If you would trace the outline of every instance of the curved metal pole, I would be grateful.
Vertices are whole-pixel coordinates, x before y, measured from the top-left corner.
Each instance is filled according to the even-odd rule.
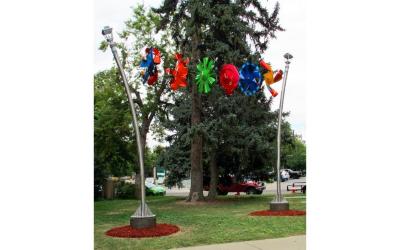
[[[132,95],[128,85],[126,77],[119,59],[115,45],[115,43],[111,44],[110,45],[113,55],[123,79],[125,90],[128,97],[130,108],[133,118],[133,124],[136,136],[137,146],[139,155],[140,173],[141,195],[141,212],[143,216],[144,214],[144,210],[145,210],[144,206],[145,202],[145,189],[144,170],[143,151],[141,143],[140,132],[138,126],[137,117],[134,105],[132,98]]]
[[[113,42],[112,35],[110,30],[109,37],[105,36],[110,47],[118,68],[122,77],[125,89],[128,99],[133,120],[133,125],[136,136],[137,145],[139,157],[140,171],[141,196],[140,215],[143,216],[145,215],[145,189],[144,170],[143,151],[141,143],[140,133],[137,120],[137,117],[133,101],[131,92],[129,88],[128,82],[122,66],[120,61],[116,47],[116,43]],[[105,35],[104,32],[108,27],[103,30],[103,35]]]
[[[280,103],[279,110],[278,122],[277,141],[277,194],[276,201],[280,202],[282,201],[282,197],[280,175],[280,162],[281,154],[280,156],[281,148],[281,129],[282,111],[283,107],[284,99],[286,84],[290,61],[288,60],[292,58],[292,56],[288,53],[283,56],[287,59],[285,63],[286,63],[284,76],[282,88],[281,93]]]

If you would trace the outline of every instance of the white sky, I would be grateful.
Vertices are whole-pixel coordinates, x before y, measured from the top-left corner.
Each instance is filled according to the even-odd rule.
[[[287,52],[291,53],[294,57],[290,66],[286,88],[284,107],[283,111],[290,111],[290,115],[288,119],[296,133],[301,135],[306,141],[305,118],[305,112],[306,106],[305,95],[306,91],[305,89],[306,83],[305,76],[306,62],[305,58],[306,54],[306,29],[305,25],[306,21],[305,2],[301,0],[279,0],[280,6],[280,12],[279,17],[281,26],[287,31],[276,33],[277,39],[270,41],[270,45],[267,51],[264,55],[264,60],[271,63],[273,69],[280,69],[284,70],[284,60],[283,55]],[[153,0],[149,1],[139,0],[96,0],[95,3],[94,51],[95,63],[94,68],[95,72],[109,68],[113,63],[111,51],[103,52],[98,50],[99,45],[103,38],[101,34],[101,29],[107,25],[113,28],[115,32],[121,31],[125,21],[130,17],[132,12],[130,7],[140,3],[146,6],[156,7],[160,5],[163,0]],[[272,108],[276,110],[279,106],[279,99],[280,95],[278,95],[273,103]],[[281,81],[272,86],[280,93],[282,81]],[[150,147],[154,146],[155,142],[150,134],[148,141]],[[267,4],[271,10],[276,1],[268,1]],[[268,97],[270,94],[266,89]]]

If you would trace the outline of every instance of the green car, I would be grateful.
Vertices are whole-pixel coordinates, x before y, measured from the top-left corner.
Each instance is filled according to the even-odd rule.
[[[145,183],[146,189],[146,195],[157,195],[164,196],[166,193],[166,189],[164,187],[156,185],[152,183],[148,182]]]

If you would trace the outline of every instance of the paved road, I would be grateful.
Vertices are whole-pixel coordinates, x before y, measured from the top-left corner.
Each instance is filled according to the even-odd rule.
[[[191,188],[187,187],[179,189],[177,188],[167,189],[166,195],[169,196],[188,196],[190,189]],[[304,182],[306,181],[306,177],[302,177],[299,179],[291,179],[285,182],[281,182],[281,189],[283,193],[289,193],[292,191],[287,191],[287,185],[291,185],[295,182]],[[263,195],[276,193],[276,189],[277,185],[275,181],[274,183],[267,183],[266,188],[263,193]],[[206,191],[203,192],[205,196],[209,193]],[[237,193],[230,193],[227,195],[234,195]]]
[[[283,238],[270,239],[251,241],[236,242],[223,244],[219,244],[200,246],[191,247],[183,248],[179,248],[176,250],[252,250],[256,249],[261,250],[306,250],[306,235],[300,235],[298,236],[294,236]]]
[[[281,182],[281,189],[283,193],[289,193],[292,191],[287,191],[287,185],[291,185],[295,182],[306,182],[306,177],[302,177],[298,179],[291,179],[287,181],[283,182]],[[266,188],[263,193],[264,194],[272,194],[276,193],[277,185],[277,183],[275,182],[273,183],[267,183]]]

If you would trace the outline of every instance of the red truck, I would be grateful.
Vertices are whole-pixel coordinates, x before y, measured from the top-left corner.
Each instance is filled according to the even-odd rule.
[[[232,176],[226,176],[224,177],[220,177],[219,180],[217,187],[217,191],[218,195],[226,195],[230,192],[241,193],[239,192],[244,192],[247,194],[262,194],[262,193],[265,188],[264,183],[253,181],[248,181],[236,182],[235,178]],[[209,191],[209,180],[211,180],[207,177],[204,177],[204,182],[203,186],[205,191]]]

